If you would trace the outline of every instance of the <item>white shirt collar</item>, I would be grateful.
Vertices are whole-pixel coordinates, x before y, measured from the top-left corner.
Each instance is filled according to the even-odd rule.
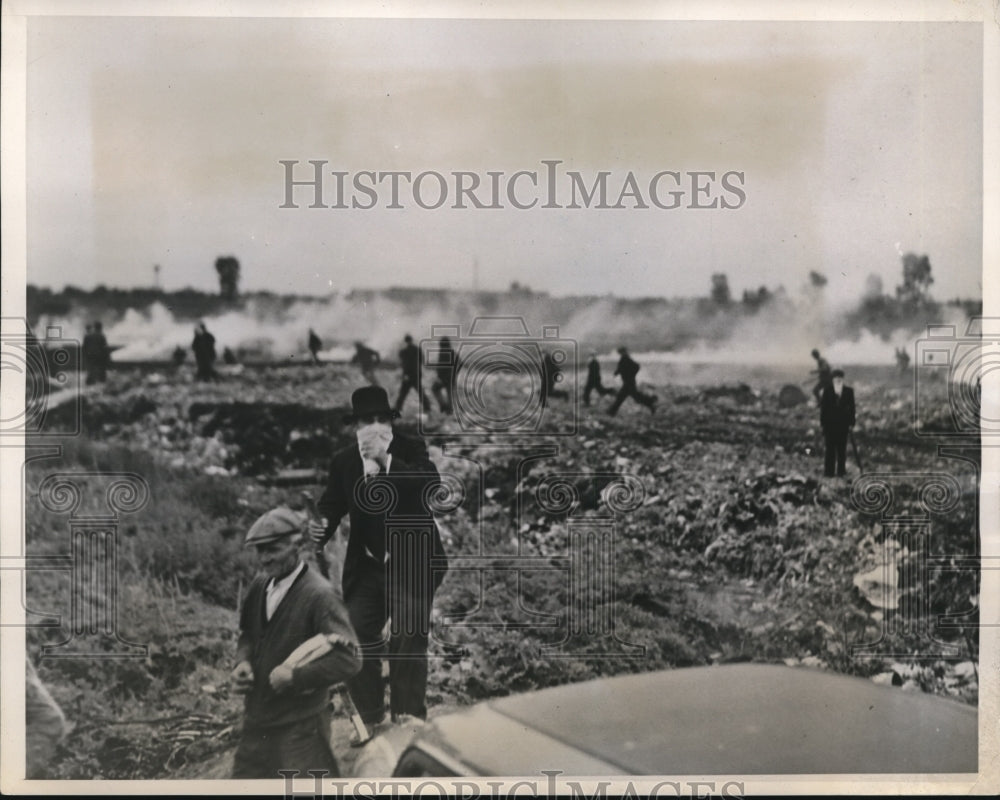
[[[268,620],[272,617],[278,606],[298,576],[305,569],[305,563],[300,561],[295,569],[288,575],[281,579],[276,581],[272,578],[267,586],[266,595],[266,611]]]

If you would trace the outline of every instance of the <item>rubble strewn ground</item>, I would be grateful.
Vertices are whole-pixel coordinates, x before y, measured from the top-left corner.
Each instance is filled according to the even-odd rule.
[[[923,586],[898,585],[897,603],[887,607],[879,577],[903,574],[881,568],[890,555],[901,569],[925,557],[852,499],[853,462],[846,480],[822,478],[822,439],[813,402],[781,405],[786,378],[731,368],[695,383],[654,383],[660,402],[655,416],[628,401],[616,418],[606,416],[603,403],[589,408],[554,399],[546,412],[547,430],[575,435],[519,437],[518,448],[500,436],[464,440],[460,423],[433,412],[420,423],[440,470],[462,484],[465,500],[440,522],[452,560],[479,558],[477,570],[453,568],[437,597],[429,701],[439,709],[504,694],[622,672],[746,660],[775,661],[860,675],[908,691],[934,692],[976,704],[978,694],[977,583],[975,575],[939,567],[977,553],[976,472],[972,462],[938,458],[935,441],[913,435],[913,380],[886,367],[848,373],[857,393],[859,420],[856,436],[867,473],[905,473],[895,492],[903,512],[921,512],[920,476],[941,472],[955,477],[963,496],[947,515],[930,518],[929,552],[936,562]],[[193,384],[187,374],[112,372],[106,387],[83,398],[83,436],[65,439],[63,458],[35,461],[27,467],[26,507],[28,554],[68,553],[68,519],[39,505],[39,482],[52,471],[130,471],[144,476],[153,494],[146,509],[123,518],[120,532],[121,632],[128,640],[149,644],[149,658],[134,660],[41,660],[39,672],[77,727],[62,745],[53,777],[153,778],[213,775],[233,745],[240,719],[239,699],[228,691],[227,678],[235,645],[235,610],[252,569],[240,545],[248,525],[262,512],[282,501],[298,505],[302,488],[272,485],[281,470],[321,469],[332,450],[352,441],[342,419],[359,375],[346,367],[248,368],[212,384]],[[601,562],[613,575],[614,594],[591,594],[605,636],[573,636],[567,571],[574,555],[592,555],[580,532],[600,522],[611,526],[615,560]],[[67,598],[66,581],[56,573],[37,573],[28,582],[29,606],[56,611]],[[64,626],[29,630],[29,653],[67,636]],[[887,624],[914,606],[924,615],[886,639]],[[622,512],[611,495],[623,475],[637,501]],[[941,414],[947,416],[947,386],[924,387]],[[400,424],[417,428],[413,396]],[[963,615],[951,628],[934,627],[943,614]],[[69,410],[52,409],[49,425],[62,425]],[[381,372],[392,396],[397,376]],[[532,569],[504,569],[514,559]],[[566,475],[562,490],[551,485],[557,475]]]

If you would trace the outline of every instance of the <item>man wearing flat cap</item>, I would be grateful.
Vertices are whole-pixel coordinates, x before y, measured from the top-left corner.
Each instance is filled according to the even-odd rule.
[[[361,662],[356,639],[344,605],[329,582],[311,570],[300,556],[308,528],[306,515],[281,506],[261,516],[249,530],[244,545],[254,548],[261,572],[250,585],[240,613],[240,635],[232,678],[235,690],[246,693],[244,726],[233,769],[233,778],[280,778],[279,770],[298,770],[304,777],[308,770],[325,770],[331,777],[340,775],[330,747],[329,689],[358,672]]]
[[[382,659],[388,645],[390,705],[393,722],[412,717],[426,719],[427,652],[432,598],[447,569],[447,561],[436,523],[428,506],[428,497],[439,485],[439,475],[421,438],[403,435],[392,426],[398,415],[389,405],[387,394],[381,387],[367,386],[356,390],[351,397],[352,413],[347,419],[354,427],[357,442],[333,455],[327,485],[317,506],[326,523],[310,527],[314,542],[321,547],[328,541],[345,515],[349,515],[350,532],[343,564],[342,588],[352,624],[359,638],[363,660],[360,672],[347,683],[354,705],[369,728],[383,721],[386,714]],[[387,620],[391,622],[387,640],[382,636]]]
[[[856,420],[855,402],[853,388],[844,385],[844,371],[836,368],[831,374],[831,384],[823,390],[820,403],[821,417],[821,426],[824,434],[825,452],[824,474],[828,477],[844,476],[846,472],[846,451],[848,438]]]

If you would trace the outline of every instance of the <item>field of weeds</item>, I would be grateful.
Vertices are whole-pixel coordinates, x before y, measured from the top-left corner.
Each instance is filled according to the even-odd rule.
[[[461,501],[439,520],[453,566],[436,598],[429,704],[439,710],[496,696],[613,674],[745,660],[779,662],[852,674],[912,691],[948,695],[973,705],[978,699],[977,576],[965,567],[977,557],[978,450],[941,459],[934,439],[913,434],[913,377],[872,367],[848,373],[860,409],[856,437],[866,475],[850,462],[847,479],[823,479],[818,412],[809,403],[782,410],[776,398],[787,377],[728,366],[678,383],[661,371],[649,386],[661,399],[655,415],[628,401],[616,418],[605,414],[606,399],[591,407],[554,399],[545,412],[543,436],[469,437],[458,420],[432,413],[420,422],[433,457]],[[253,569],[241,540],[255,517],[283,501],[299,507],[303,488],[318,493],[319,482],[283,486],[282,475],[320,475],[331,452],[353,440],[341,421],[358,374],[330,364],[321,368],[247,369],[205,386],[177,376],[115,371],[103,391],[83,397],[81,435],[60,439],[62,454],[28,462],[25,473],[26,554],[66,560],[82,518],[106,515],[108,473],[136,474],[149,489],[144,506],[118,516],[116,532],[114,635],[74,631],[70,573],[65,569],[31,570],[27,577],[28,649],[43,679],[74,725],[52,765],[51,778],[177,778],[211,774],[235,745],[242,702],[227,686],[236,640],[236,610]],[[67,472],[82,489],[74,517],[46,498],[47,480]],[[927,431],[948,420],[947,385],[922,386]],[[493,387],[513,407],[523,399],[524,387],[511,382]],[[74,424],[72,406],[51,410],[49,427]],[[141,658],[101,658],[135,645],[146,646]],[[950,498],[946,504],[925,485],[937,475]],[[91,656],[58,657],[85,640]],[[400,425],[417,428],[413,396]],[[381,372],[392,397],[397,376]],[[336,562],[344,530],[329,551]],[[868,489],[874,474],[894,475]]]

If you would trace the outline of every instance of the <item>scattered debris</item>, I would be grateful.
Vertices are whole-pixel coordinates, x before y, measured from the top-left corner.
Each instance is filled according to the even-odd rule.
[[[721,386],[705,388],[701,392],[702,399],[709,399],[728,398],[740,405],[749,405],[760,401],[760,392],[753,389],[748,385],[744,383],[740,383],[734,386]]]

